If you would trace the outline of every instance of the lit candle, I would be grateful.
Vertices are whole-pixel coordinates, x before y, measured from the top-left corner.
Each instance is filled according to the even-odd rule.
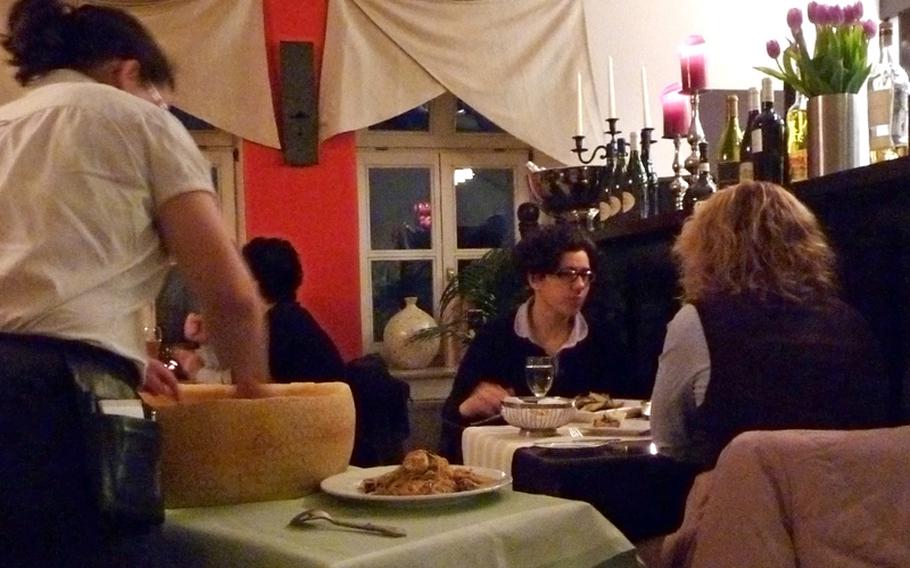
[[[690,108],[688,98],[680,92],[681,87],[680,83],[673,83],[662,89],[661,98],[663,117],[663,138],[671,138],[678,136],[685,137],[688,130],[690,118]]]
[[[612,56],[609,56],[608,61],[608,118],[618,118],[616,113],[615,98],[614,73],[613,60]]]
[[[641,68],[641,90],[643,114],[643,128],[652,128],[648,92],[647,74],[646,69],[643,65]]]
[[[690,93],[703,90],[707,87],[706,74],[705,41],[702,36],[696,35],[692,35],[687,37],[683,44],[679,49],[682,85],[682,93]]]
[[[584,120],[582,86],[581,72],[578,72],[576,85],[577,95],[577,125],[576,132],[578,136],[583,136],[584,129],[583,124]]]

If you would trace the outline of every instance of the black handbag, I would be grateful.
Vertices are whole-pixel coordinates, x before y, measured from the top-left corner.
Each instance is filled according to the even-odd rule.
[[[160,482],[161,437],[159,424],[151,419],[103,413],[99,399],[135,399],[135,368],[125,360],[112,365],[110,360],[100,360],[96,357],[67,351],[66,358],[78,391],[80,412],[86,434],[86,450],[87,464],[96,501],[107,528],[114,531],[122,531],[162,523],[164,519],[164,508]]]

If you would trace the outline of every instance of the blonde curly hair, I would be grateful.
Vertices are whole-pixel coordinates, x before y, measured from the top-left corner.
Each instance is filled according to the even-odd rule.
[[[685,302],[694,302],[715,294],[741,295],[748,294],[763,300],[775,297],[802,303],[825,301],[838,293],[834,269],[835,257],[815,217],[796,197],[780,186],[765,182],[748,182],[721,191],[699,205],[684,225],[672,249],[681,273],[680,281]]]

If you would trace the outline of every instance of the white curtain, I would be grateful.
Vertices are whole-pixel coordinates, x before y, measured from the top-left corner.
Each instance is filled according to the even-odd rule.
[[[586,38],[584,3],[578,0],[329,0],[327,30],[320,91],[320,141],[342,132],[360,129],[400,114],[448,90],[509,133],[564,163],[577,163],[571,150],[577,122],[576,77],[582,74],[582,118],[588,146],[602,142],[601,112],[596,100]]]
[[[280,146],[267,67],[262,4],[261,0],[97,0],[90,3],[119,7],[131,12],[147,27],[175,64],[177,83],[174,104],[183,110],[223,130],[260,144],[276,148]],[[7,66],[0,76],[0,104],[21,96],[22,90],[13,79],[14,68]],[[0,0],[3,32],[5,32],[8,12],[15,0]]]

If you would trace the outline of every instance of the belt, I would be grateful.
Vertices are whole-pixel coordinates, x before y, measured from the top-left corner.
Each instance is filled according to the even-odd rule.
[[[32,351],[60,353],[64,358],[76,384],[84,391],[93,393],[98,399],[114,399],[137,398],[136,391],[141,383],[141,378],[135,364],[130,360],[105,349],[79,341],[32,334],[20,334],[0,332],[0,342]]]

